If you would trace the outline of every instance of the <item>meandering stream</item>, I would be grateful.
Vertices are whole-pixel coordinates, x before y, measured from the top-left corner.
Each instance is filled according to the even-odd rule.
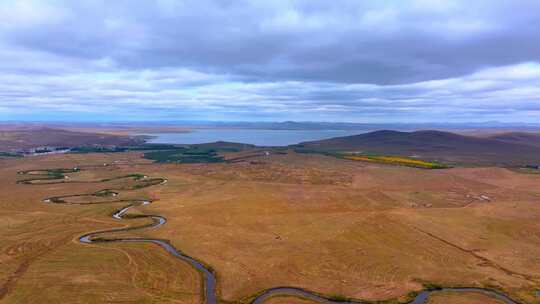
[[[65,183],[98,183],[121,179],[131,179],[136,183],[131,186],[126,186],[116,189],[103,189],[93,193],[68,195],[45,198],[43,202],[51,204],[63,204],[78,205],[123,203],[127,204],[114,212],[112,217],[118,220],[124,220],[145,218],[150,219],[151,223],[147,224],[87,233],[79,237],[81,243],[129,242],[150,243],[160,246],[173,256],[188,263],[202,274],[204,283],[204,302],[208,304],[214,304],[218,303],[216,289],[216,274],[202,262],[183,253],[172,245],[168,240],[136,237],[120,238],[106,237],[111,234],[142,229],[154,229],[167,223],[165,216],[146,214],[127,217],[126,215],[130,208],[142,205],[152,204],[151,200],[144,199],[126,200],[98,200],[109,197],[116,197],[120,191],[134,190],[166,183],[166,178],[152,178],[139,174],[132,174],[111,178],[92,181],[71,181],[66,174],[97,167],[92,165],[66,169],[44,169],[22,171],[18,174],[30,176],[30,178],[19,180],[18,183],[31,185]],[[320,303],[340,303],[365,304],[370,302],[333,300],[328,297],[300,288],[292,287],[277,287],[263,291],[253,298],[251,303],[260,304],[275,296],[295,296],[311,300]],[[476,288],[444,288],[440,289],[426,290],[419,293],[409,304],[425,304],[431,294],[450,291],[455,292],[475,292],[484,294],[497,299],[506,304],[518,304],[520,303],[495,290]],[[82,196],[95,197],[97,201],[87,202],[69,202],[70,198]]]

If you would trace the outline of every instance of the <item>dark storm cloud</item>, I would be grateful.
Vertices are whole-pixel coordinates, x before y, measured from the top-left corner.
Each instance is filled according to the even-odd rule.
[[[533,120],[540,112],[540,38],[540,2],[535,0],[511,1],[451,1],[429,0],[392,1],[322,0],[284,1],[164,1],[15,1],[5,0],[0,6],[0,118],[37,112],[61,111],[83,115],[105,111],[121,114],[127,109],[136,117],[170,118],[251,119],[259,117],[282,120],[410,120],[473,119]]]
[[[500,66],[540,59],[540,42],[538,29],[540,25],[540,2],[534,0],[522,1],[253,1],[86,1],[44,2],[35,4],[33,9],[24,8],[32,4],[11,4],[12,13],[22,15],[8,18],[11,24],[3,26],[5,37],[14,44],[63,56],[98,60],[106,57],[121,66],[135,69],[165,67],[188,67],[200,71],[242,75],[256,80],[277,81],[290,79],[387,84],[394,83],[407,83],[461,76],[487,66]]]

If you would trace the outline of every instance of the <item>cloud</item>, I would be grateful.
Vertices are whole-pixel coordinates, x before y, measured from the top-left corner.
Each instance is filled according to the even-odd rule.
[[[108,111],[111,116],[123,114],[128,108],[133,118],[174,119],[206,118],[211,119],[344,120],[355,121],[378,120],[533,120],[539,110],[540,58],[540,2],[532,0],[514,1],[361,1],[348,0],[334,1],[312,0],[282,1],[211,1],[201,0],[140,2],[124,1],[7,1],[0,3],[0,68],[0,118],[9,118],[10,112],[20,117],[37,113],[42,116],[57,111],[83,116]]]
[[[277,119],[370,121],[380,121],[386,119],[405,121],[410,120],[430,121],[443,119],[454,120],[467,119],[473,121],[492,119],[505,119],[509,112],[519,119],[540,114],[540,64],[526,63],[485,70],[463,77],[395,85],[353,84],[341,83],[294,81],[268,82],[245,82],[226,77],[183,69],[175,70],[142,70],[61,75],[43,75],[33,78],[23,75],[0,75],[0,105],[7,108],[49,111],[61,111],[85,113],[107,113],[121,115],[127,110],[144,118],[188,119],[192,116],[209,119],[226,118],[229,114],[236,118],[260,116]],[[521,84],[516,87],[516,76]]]

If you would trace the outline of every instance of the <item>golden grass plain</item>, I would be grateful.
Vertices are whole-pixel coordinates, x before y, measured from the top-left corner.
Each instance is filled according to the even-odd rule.
[[[86,180],[136,173],[168,178],[168,184],[121,193],[120,198],[150,198],[156,200],[152,205],[136,207],[137,212],[164,215],[169,221],[158,229],[125,232],[126,235],[168,239],[177,248],[211,266],[217,272],[219,297],[225,302],[243,302],[264,289],[279,286],[294,286],[329,295],[338,295],[371,301],[393,299],[406,300],[408,292],[421,290],[424,284],[496,288],[525,303],[540,303],[534,292],[540,288],[540,176],[515,172],[500,168],[457,168],[442,170],[429,170],[354,162],[328,157],[290,152],[286,155],[261,156],[254,162],[207,164],[153,164],[141,158],[139,153],[89,154],[71,154],[0,160],[0,190],[3,194],[0,204],[0,295],[2,303],[31,303],[41,299],[53,302],[69,299],[71,303],[123,302],[128,303],[200,303],[200,275],[188,265],[168,255],[163,249],[147,244],[113,244],[86,245],[78,242],[78,236],[90,231],[136,224],[116,221],[109,216],[123,204],[76,206],[45,204],[41,202],[45,197],[91,192],[125,183],[121,180],[104,183],[71,183],[47,185],[17,185],[18,170],[70,167],[90,164],[115,163],[119,165],[68,174],[71,181]],[[270,303],[303,303],[307,301],[288,297],[271,298]]]

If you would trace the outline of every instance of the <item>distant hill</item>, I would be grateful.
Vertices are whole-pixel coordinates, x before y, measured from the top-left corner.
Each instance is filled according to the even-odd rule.
[[[0,151],[12,151],[22,149],[28,149],[45,146],[60,147],[71,147],[92,145],[109,146],[135,145],[144,142],[143,138],[127,136],[95,133],[71,131],[44,127],[45,128],[35,128],[15,129],[0,131]]]
[[[506,133],[501,133],[488,136],[485,138],[493,139],[510,143],[528,145],[533,146],[540,147],[540,133],[513,132],[508,132]]]
[[[512,136],[508,136],[500,138],[467,136],[448,132],[428,130],[424,131],[404,132],[388,130],[382,130],[363,134],[302,143],[294,147],[301,149],[319,151],[357,151],[366,153],[420,157],[426,159],[435,160],[452,163],[494,165],[520,165],[540,162],[540,146],[526,144]]]

